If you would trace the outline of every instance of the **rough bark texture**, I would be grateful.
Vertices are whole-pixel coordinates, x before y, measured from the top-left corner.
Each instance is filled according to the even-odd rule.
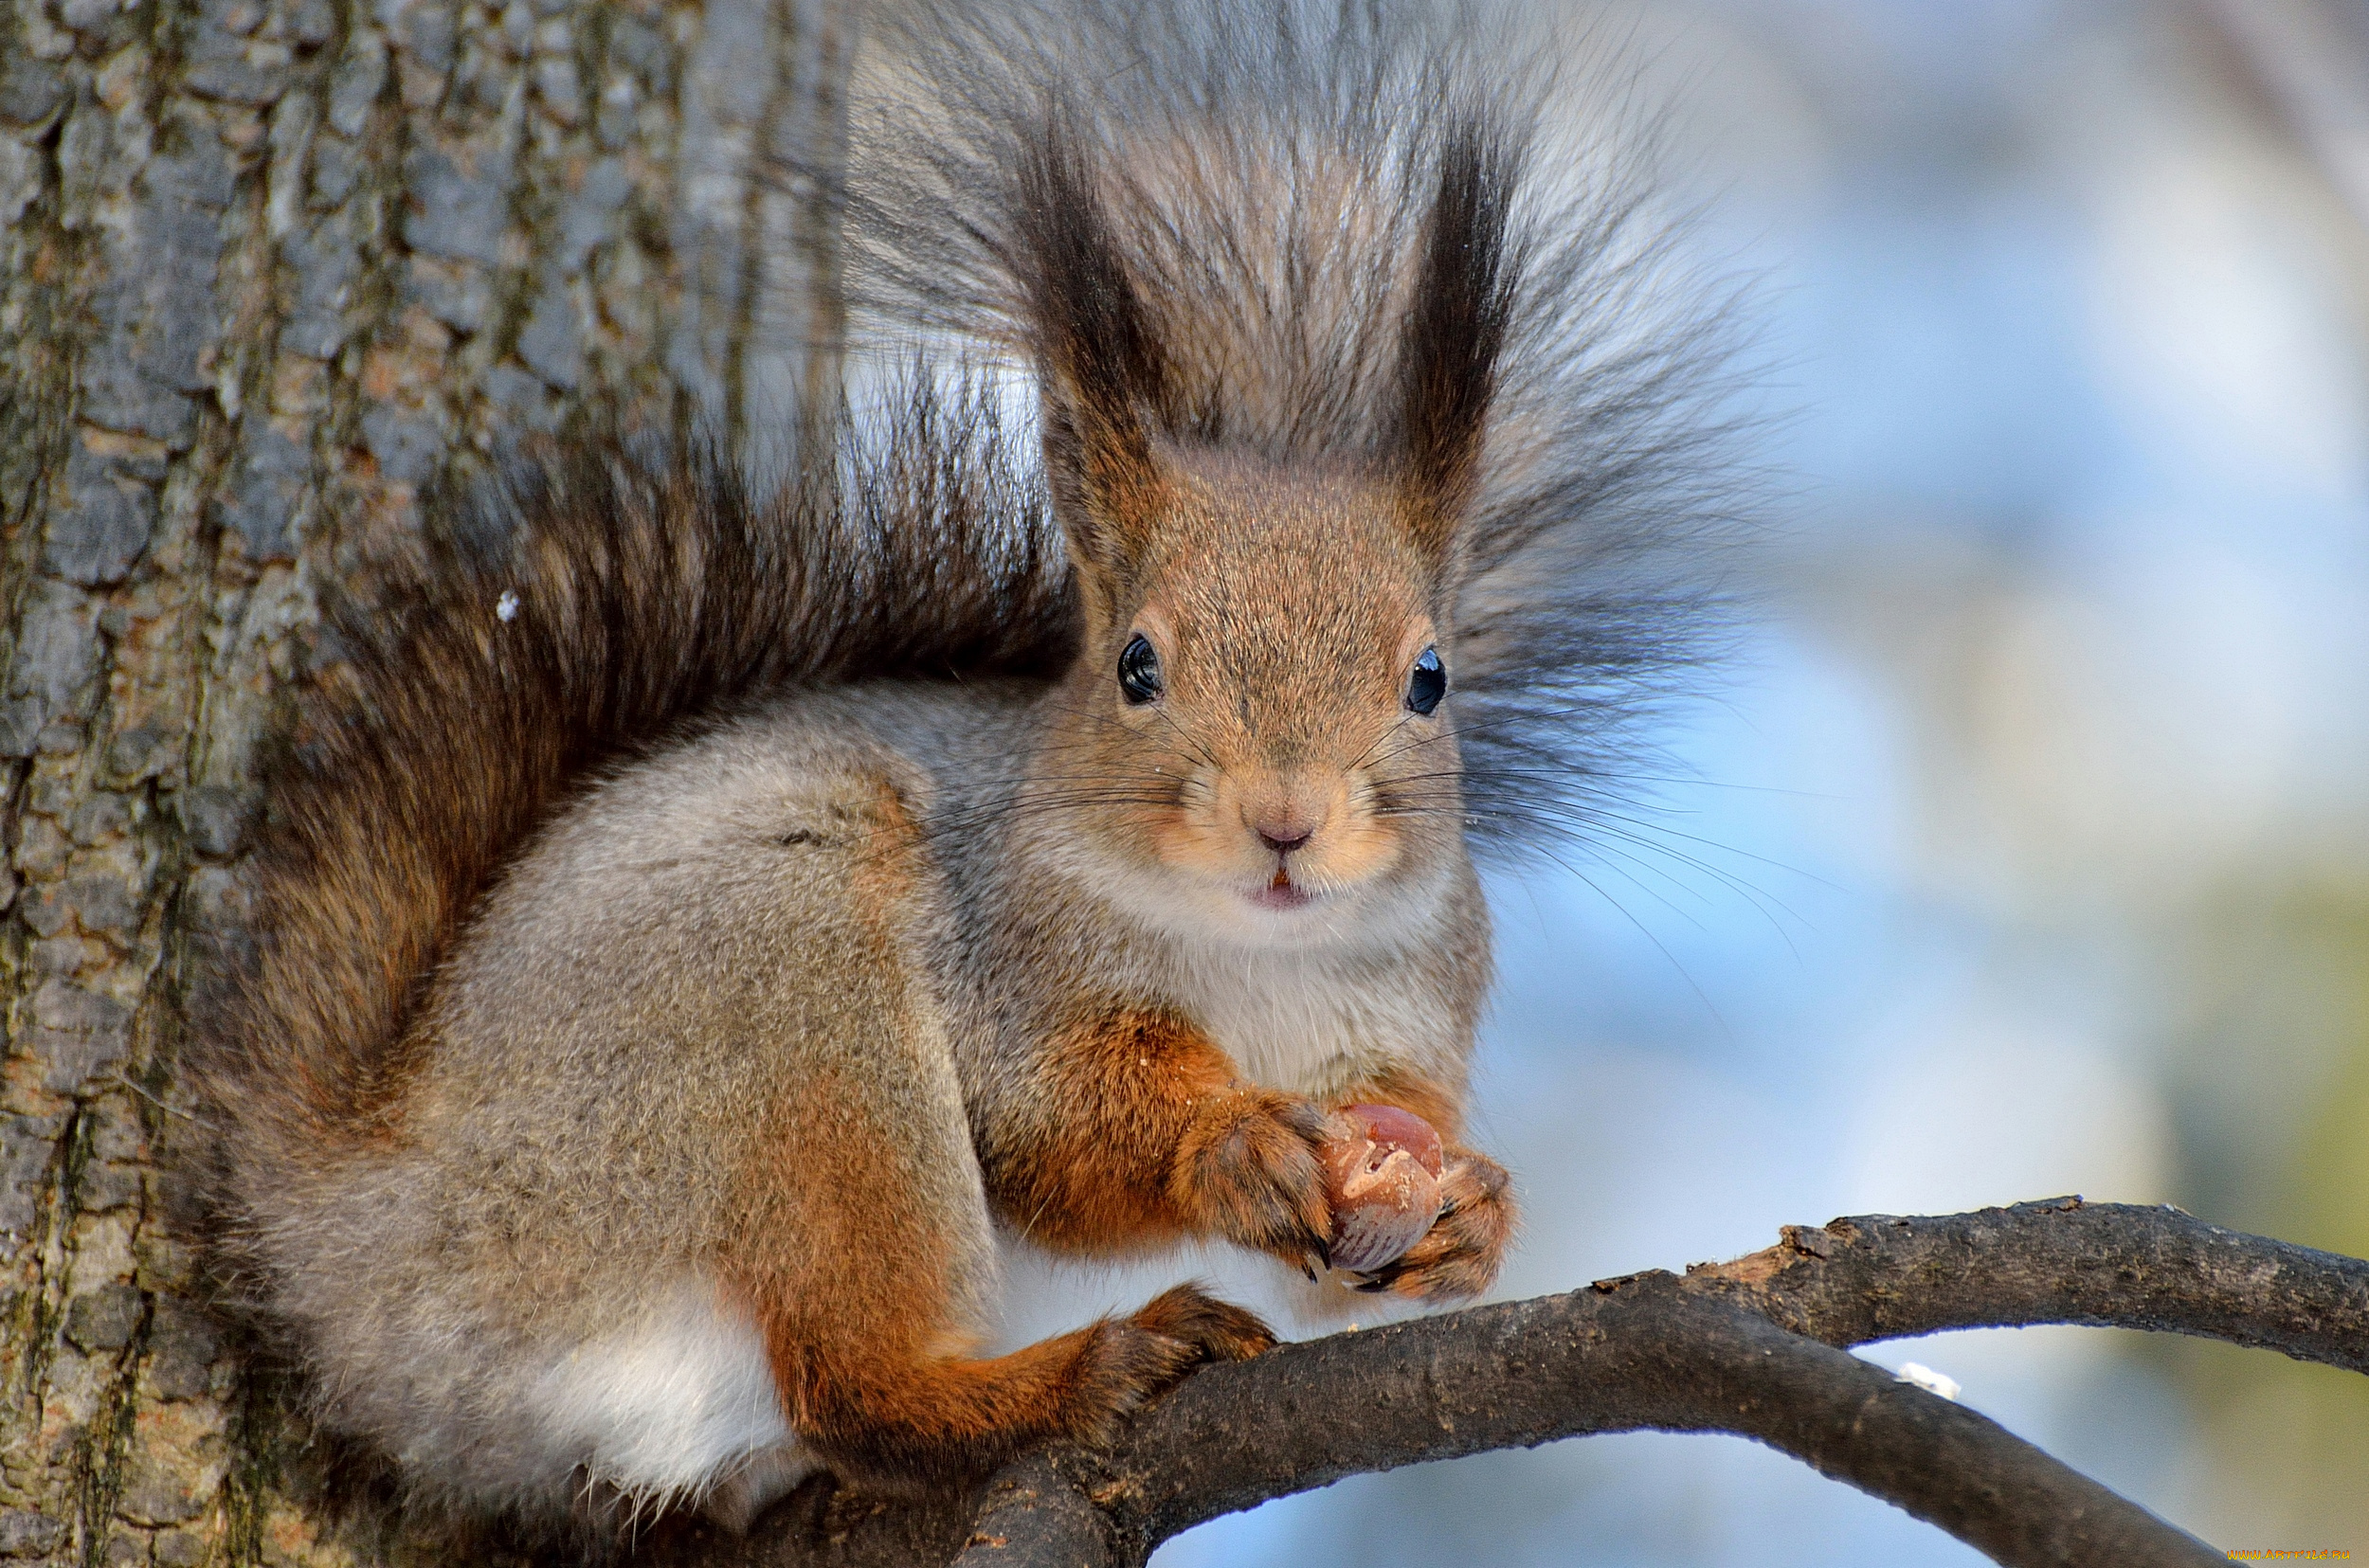
[[[494,453],[514,431],[559,428],[589,410],[670,421],[698,409],[752,437],[802,379],[835,380],[835,210],[846,26],[840,0],[9,0],[0,13],[0,999],[7,1033],[0,1174],[0,1555],[62,1562],[340,1561],[382,1552],[308,1513],[305,1458],[194,1298],[192,1256],[171,1234],[158,1171],[190,1127],[172,1074],[183,957],[190,936],[219,920],[255,803],[251,764],[282,687],[315,664],[311,584],[350,574],[413,522],[423,488]]]

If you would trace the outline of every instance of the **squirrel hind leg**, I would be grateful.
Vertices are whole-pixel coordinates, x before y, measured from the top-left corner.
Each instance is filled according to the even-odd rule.
[[[895,1487],[925,1487],[983,1476],[1027,1446],[1058,1438],[1097,1446],[1113,1439],[1123,1418],[1207,1361],[1244,1360],[1272,1347],[1275,1338],[1255,1314],[1180,1285],[1127,1318],[1108,1319],[992,1359],[882,1355],[882,1348],[801,1343],[777,1351],[777,1369],[786,1358],[801,1393],[796,1422],[802,1439],[841,1472]]]

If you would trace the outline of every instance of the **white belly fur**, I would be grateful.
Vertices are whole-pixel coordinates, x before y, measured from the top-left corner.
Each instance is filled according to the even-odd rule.
[[[1422,988],[1377,984],[1372,973],[1294,953],[1272,955],[1212,950],[1198,954],[1186,973],[1186,1010],[1251,1079],[1275,1088],[1324,1100],[1385,1064],[1429,1068],[1454,1035],[1455,1023],[1442,1015],[1438,997]]]
[[[694,1503],[729,1528],[743,1529],[758,1511],[821,1467],[799,1448],[785,1418],[762,1340],[746,1313],[725,1303],[712,1281],[693,1278],[631,1328],[579,1345],[553,1362],[535,1383],[531,1398],[552,1445],[594,1482],[615,1487],[636,1509],[680,1502]]]

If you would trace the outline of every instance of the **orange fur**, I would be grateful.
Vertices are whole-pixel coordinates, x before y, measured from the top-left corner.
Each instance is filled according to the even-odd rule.
[[[1020,1143],[988,1152],[985,1164],[994,1198],[1028,1238],[1059,1250],[1106,1254],[1137,1251],[1189,1236],[1221,1237],[1294,1261],[1321,1253],[1330,1233],[1315,1149],[1326,1128],[1324,1116],[1302,1098],[1243,1082],[1233,1063],[1194,1027],[1173,1015],[1121,1007],[1087,1019],[1067,1031],[1041,1054],[1032,1095],[1040,1111]]]
[[[880,1485],[923,1487],[986,1472],[1026,1444],[1058,1437],[1091,1443],[1109,1442],[1120,1417],[1202,1362],[1247,1359],[1272,1346],[1274,1339],[1254,1315],[1180,1286],[1126,1319],[1106,1320],[987,1361],[931,1354],[895,1328],[895,1312],[867,1311],[861,1321],[827,1320],[819,1313],[775,1313],[767,1325],[786,1409],[799,1433],[837,1467]],[[861,1332],[886,1328],[888,1337],[866,1340]],[[871,1309],[882,1303],[859,1297]]]
[[[953,1316],[949,1260],[934,1217],[913,1201],[913,1181],[895,1157],[903,1140],[878,1121],[863,1094],[836,1090],[828,1080],[810,1086],[807,1104],[782,1109],[779,1136],[769,1140],[768,1178],[801,1184],[797,1231],[756,1230],[732,1251],[738,1294],[753,1308],[792,1429],[841,1469],[880,1485],[914,1487],[982,1473],[1027,1443],[1054,1437],[1107,1441],[1116,1417],[1202,1361],[1254,1355],[1273,1342],[1255,1317],[1190,1291],[1173,1292],[1130,1320],[1108,1321],[986,1361],[967,1357],[967,1327]]]
[[[1447,1143],[1455,1144],[1463,1126],[1463,1097],[1461,1091],[1407,1070],[1384,1070],[1334,1096],[1336,1105],[1373,1104],[1395,1106],[1423,1118]]]

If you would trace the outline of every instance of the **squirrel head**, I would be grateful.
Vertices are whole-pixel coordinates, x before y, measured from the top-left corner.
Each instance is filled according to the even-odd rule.
[[[1096,882],[1116,881],[1145,913],[1269,942],[1338,938],[1353,915],[1366,931],[1393,895],[1438,885],[1463,856],[1450,644],[1438,552],[1423,549],[1401,490],[1348,472],[1315,472],[1220,452],[1164,452],[1148,546],[1116,571],[1080,567],[1088,607],[1085,645],[1058,691],[1036,786],[1077,803],[1062,815],[1064,836]]]
[[[1356,440],[1310,450],[1227,440],[1222,410],[1169,369],[1193,346],[1164,342],[1105,224],[1086,160],[1054,124],[1025,167],[1021,196],[1049,483],[1085,609],[1080,656],[1062,683],[1034,786],[1061,802],[1063,854],[1092,879],[1159,922],[1272,944],[1368,939],[1391,914],[1422,908],[1466,866],[1456,740],[1452,605],[1514,282],[1505,235],[1511,170],[1478,132],[1443,138],[1423,243],[1404,266],[1390,394]]]

